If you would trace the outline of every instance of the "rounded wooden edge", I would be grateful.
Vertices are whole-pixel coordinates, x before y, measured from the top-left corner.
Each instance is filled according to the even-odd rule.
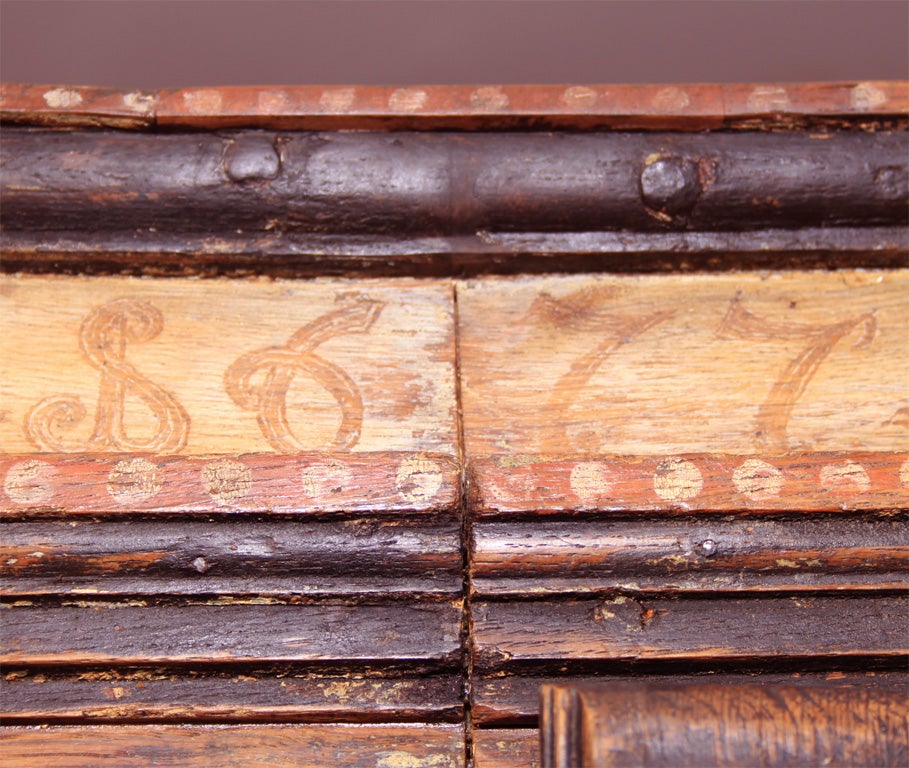
[[[755,128],[835,119],[848,122],[909,118],[909,81],[866,81],[832,83],[593,85],[363,86],[225,86],[143,91],[55,85],[0,84],[0,120],[32,125],[146,128],[157,125],[193,128],[248,127],[294,129],[449,129],[575,128],[632,128],[686,130],[726,127]]]

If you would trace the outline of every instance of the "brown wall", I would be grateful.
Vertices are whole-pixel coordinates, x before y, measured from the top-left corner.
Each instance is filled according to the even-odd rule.
[[[746,0],[654,2],[473,2],[461,1],[409,2],[390,0],[367,2],[214,1],[104,0],[1,0],[0,79],[6,81],[103,85],[132,88],[227,84],[436,83],[681,82],[892,79],[909,77],[909,4],[901,0],[854,2],[751,2]]]

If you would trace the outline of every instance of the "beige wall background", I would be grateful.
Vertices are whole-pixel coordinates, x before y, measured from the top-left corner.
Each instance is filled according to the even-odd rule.
[[[418,0],[332,1],[252,0],[1,0],[0,5],[0,79],[6,81],[150,88],[230,84],[327,84],[647,82],[703,82],[892,79],[909,77],[909,2],[902,0],[753,2],[744,0],[627,2]]]

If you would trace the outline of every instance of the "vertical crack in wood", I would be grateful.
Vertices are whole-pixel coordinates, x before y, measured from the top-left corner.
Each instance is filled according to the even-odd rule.
[[[467,768],[473,767],[472,713],[471,709],[472,669],[472,639],[473,635],[471,618],[472,610],[471,606],[472,594],[470,575],[471,555],[471,524],[468,500],[466,451],[464,437],[461,373],[460,324],[458,296],[458,284],[455,280],[451,285],[453,313],[454,341],[456,432],[458,459],[460,467],[460,484],[459,511],[461,518],[462,590],[463,594],[461,634],[461,645],[462,661],[461,668],[464,711],[465,764]]]

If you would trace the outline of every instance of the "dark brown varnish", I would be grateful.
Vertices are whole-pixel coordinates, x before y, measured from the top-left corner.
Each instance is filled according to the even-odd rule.
[[[187,674],[172,670],[167,673],[154,670],[98,671],[59,675],[13,673],[6,678],[0,714],[5,724],[34,723],[147,723],[358,722],[457,722],[463,717],[459,675],[453,673],[389,676],[374,674],[321,675],[293,669],[249,670],[244,673]]]
[[[699,518],[676,519],[642,518],[587,521],[553,520],[510,522],[478,522],[473,525],[471,566],[473,590],[480,595],[516,595],[620,590],[655,592],[768,591],[818,589],[906,589],[909,585],[909,556],[905,544],[906,525],[902,520],[858,519],[830,515],[811,519],[789,518],[766,520]]]
[[[0,664],[23,666],[121,665],[125,666],[296,663],[336,668],[403,665],[453,669],[460,661],[460,600],[449,603],[409,602],[373,605],[350,605],[328,602],[294,605],[260,603],[247,604],[186,604],[149,606],[141,604],[103,603],[58,606],[4,605],[3,616],[4,631],[0,646]]]
[[[842,687],[874,689],[906,690],[909,685],[909,673],[904,671],[882,670],[851,671],[853,670],[779,672],[780,660],[773,660],[766,670],[748,673],[707,671],[696,674],[690,671],[690,662],[681,666],[679,671],[671,672],[655,670],[649,673],[638,671],[616,671],[607,677],[592,675],[507,675],[475,676],[471,690],[471,711],[473,723],[483,729],[519,726],[536,728],[539,724],[540,708],[540,691],[542,686],[580,687],[589,688],[606,682],[620,686],[636,681],[649,684],[672,686],[683,686],[708,683],[715,686],[771,685],[776,686]]]
[[[159,134],[8,129],[3,138],[3,228],[9,230],[130,233],[141,238],[149,233],[302,233],[435,236],[487,232],[543,232],[713,230],[847,226],[907,225],[907,135],[902,132],[702,134],[593,134],[299,133]]]
[[[514,602],[473,602],[474,665],[478,671],[568,668],[593,664],[620,665],[636,662],[686,662],[717,664],[796,659],[899,659],[909,651],[905,620],[907,605],[905,598],[874,596],[853,597],[805,596],[785,598],[637,599],[621,596],[596,600],[537,600]]]
[[[756,683],[738,685],[633,683],[587,686],[545,686],[542,690],[542,768],[710,768],[757,765],[778,767],[814,765],[837,766],[903,766],[909,758],[909,704],[905,688],[853,688],[839,685],[787,686]]]
[[[459,522],[417,524],[406,520],[358,519],[337,522],[238,521],[222,522],[132,520],[97,522],[48,521],[6,524],[0,550],[0,587],[6,595],[191,595],[195,594],[272,595],[341,595],[407,593],[435,593],[455,595],[461,592]]]

